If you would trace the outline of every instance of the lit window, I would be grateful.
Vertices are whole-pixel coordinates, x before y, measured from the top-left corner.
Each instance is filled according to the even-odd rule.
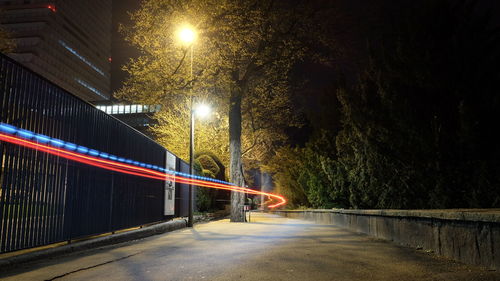
[[[156,105],[156,110],[154,111],[159,112],[161,109],[161,105]]]
[[[148,105],[144,105],[143,107],[143,111],[146,112],[150,111],[149,110],[149,106]]]
[[[137,111],[137,105],[131,105],[131,113],[136,113]]]
[[[137,111],[138,113],[142,113],[142,105],[137,105]]]
[[[91,85],[84,81],[80,79],[76,78],[75,80],[81,85],[85,87],[96,94],[106,99],[108,98],[104,95],[98,90],[94,87],[91,86]]]
[[[118,111],[119,114],[123,114],[124,112],[124,106],[122,105],[120,105]]]
[[[105,76],[104,72],[94,65],[84,57],[78,53],[78,52],[67,45],[64,41],[60,40],[59,39],[59,44],[61,45],[77,57],[82,61],[93,69],[100,74],[104,76]]]
[[[117,114],[118,112],[118,106],[116,105],[114,105],[112,110],[112,114]]]
[[[125,114],[129,114],[130,112],[130,105],[126,105],[125,108],[124,114],[125,112]]]
[[[112,106],[106,106],[106,113],[108,114],[112,114]]]

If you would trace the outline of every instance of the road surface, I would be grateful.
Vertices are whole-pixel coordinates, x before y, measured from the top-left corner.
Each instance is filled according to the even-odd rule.
[[[252,223],[231,223],[225,220],[195,225],[193,229],[188,228],[131,242],[68,255],[42,261],[9,271],[0,273],[1,280],[212,280],[287,280],[398,280],[458,280],[500,280],[500,272],[460,264],[425,252],[397,246],[387,242],[351,232],[332,225],[320,225],[305,221],[284,218],[267,214],[252,214]]]

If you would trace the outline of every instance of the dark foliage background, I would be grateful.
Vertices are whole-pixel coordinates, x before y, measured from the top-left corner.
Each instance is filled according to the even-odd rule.
[[[336,70],[332,76],[334,81],[324,90],[312,98],[315,102],[313,107],[305,107],[303,111],[313,135],[303,144],[280,148],[266,169],[274,174],[277,191],[290,198],[290,206],[362,208],[477,208],[500,207],[500,153],[497,135],[500,86],[500,32],[491,21],[494,17],[488,10],[472,1],[391,1],[392,9],[385,10],[382,32],[366,40],[368,58],[355,74]],[[310,96],[297,96],[298,103],[311,104]]]

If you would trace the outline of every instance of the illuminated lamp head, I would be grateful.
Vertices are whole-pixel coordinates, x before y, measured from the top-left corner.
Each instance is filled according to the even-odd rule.
[[[200,104],[195,108],[194,112],[197,116],[201,118],[205,118],[210,114],[211,110],[211,109],[208,105],[204,104]]]
[[[193,43],[196,39],[196,33],[193,28],[192,28],[188,26],[183,26],[178,32],[178,36],[180,40],[183,44],[189,45]]]

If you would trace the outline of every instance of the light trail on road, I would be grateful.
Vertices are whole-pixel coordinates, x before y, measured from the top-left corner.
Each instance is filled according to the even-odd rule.
[[[263,192],[243,187],[236,186],[230,183],[209,178],[181,173],[174,171],[170,171],[157,166],[142,163],[114,156],[91,149],[41,135],[25,130],[23,130],[8,124],[0,123],[0,141],[11,143],[81,163],[121,173],[164,181],[169,180],[185,184],[191,184],[196,186],[233,191],[243,193],[259,195],[264,195],[271,199],[279,201],[267,207],[274,208],[286,204],[286,199],[282,196],[276,194]],[[95,156],[91,156],[70,150],[92,153]],[[117,159],[116,161],[104,159],[96,156],[104,157],[111,159]],[[40,143],[41,141],[48,144]],[[60,148],[66,147],[70,149]]]

